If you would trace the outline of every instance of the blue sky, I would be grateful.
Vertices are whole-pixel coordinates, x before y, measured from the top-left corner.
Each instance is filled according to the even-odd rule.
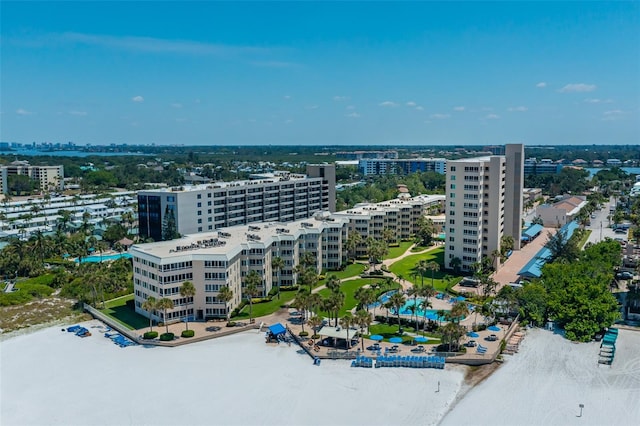
[[[22,142],[131,143],[233,145],[288,144],[292,145],[495,144],[519,142],[529,144],[640,144],[640,2],[408,2],[291,3],[149,2],[1,2],[0,140]]]

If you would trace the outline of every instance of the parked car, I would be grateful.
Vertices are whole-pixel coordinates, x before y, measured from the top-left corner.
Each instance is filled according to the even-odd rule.
[[[626,271],[622,271],[624,272],[619,272],[616,274],[616,278],[619,279],[626,280],[630,280],[634,278],[634,274],[630,272]]]
[[[497,341],[498,339],[497,335],[493,334],[492,334],[486,337],[487,342],[488,341]]]
[[[477,346],[477,342],[475,340],[471,340],[469,341],[464,343],[464,346],[467,347],[475,347]]]

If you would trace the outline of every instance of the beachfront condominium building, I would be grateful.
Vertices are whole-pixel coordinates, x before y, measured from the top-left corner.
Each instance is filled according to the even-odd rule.
[[[514,248],[519,250],[521,234],[523,169],[522,169],[524,149],[522,144],[507,144],[504,155],[498,155],[449,161],[446,182],[446,222],[445,268],[454,269],[459,266],[463,271],[470,271],[473,265],[482,261],[483,256],[491,258],[495,250],[500,250],[501,239],[504,234],[514,238]]]
[[[366,238],[371,237],[377,240],[383,240],[383,230],[388,229],[392,231],[396,241],[410,239],[418,232],[418,221],[420,217],[436,213],[444,209],[445,195],[421,195],[412,198],[396,199],[378,203],[361,203],[348,210],[337,212],[331,216],[338,218],[347,218],[349,222],[349,230],[360,234],[361,242],[356,249],[356,257],[366,256],[367,251]]]
[[[375,159],[361,159],[358,166],[360,172],[364,175],[400,174],[405,175],[418,172],[425,172],[430,171],[442,174],[446,173],[446,166],[447,160],[443,158],[425,158],[403,159],[384,159],[379,158]]]
[[[424,195],[403,200],[392,200],[375,204],[363,204],[343,212],[331,213],[327,211],[317,213],[311,218],[286,223],[268,222],[222,228],[216,231],[188,235],[175,240],[135,245],[129,250],[133,257],[134,290],[136,311],[148,317],[149,313],[142,310],[142,304],[150,295],[156,298],[169,297],[174,301],[175,309],[168,311],[166,321],[176,321],[190,315],[197,319],[225,317],[242,302],[246,275],[253,270],[263,278],[258,288],[262,295],[267,295],[275,285],[288,286],[298,283],[295,266],[299,264],[304,253],[309,253],[316,261],[316,271],[339,269],[346,260],[345,242],[352,231],[359,233],[363,241],[356,255],[366,255],[366,238],[371,237],[381,240],[383,228],[391,229],[397,238],[411,238],[416,232],[418,219],[428,213],[438,211],[443,207],[444,195]],[[193,303],[180,296],[179,287],[188,279],[197,288]],[[229,287],[233,294],[233,299],[226,304],[217,297],[222,287]],[[281,270],[274,270],[271,263],[275,256],[282,258],[285,263]],[[163,313],[155,312],[152,318],[164,322]]]
[[[211,231],[219,228],[240,225],[255,222],[269,221],[286,222],[308,218],[318,211],[335,211],[335,164],[307,165],[307,175],[294,174],[287,172],[279,172],[270,177],[254,180],[227,182],[219,182],[211,184],[165,188],[138,192],[139,233],[142,238],[150,238],[156,241],[167,239],[164,234],[169,226],[173,228],[171,233],[188,234]]]
[[[5,166],[0,167],[0,173],[2,177],[2,189],[3,193],[8,193],[9,189],[8,184],[9,176],[14,175],[24,175],[36,181],[41,191],[64,190],[64,169],[62,165],[56,166],[31,166],[28,161],[16,160]]]
[[[311,218],[287,223],[258,223],[220,229],[216,231],[189,235],[173,240],[132,246],[135,310],[140,314],[162,322],[176,322],[187,316],[199,320],[214,318],[226,318],[243,300],[247,274],[254,270],[262,278],[258,289],[261,296],[266,296],[274,286],[291,286],[297,282],[296,266],[304,253],[310,253],[316,260],[315,268],[318,272],[324,269],[333,270],[338,269],[345,259],[343,244],[348,234],[348,220],[333,217],[327,212],[321,212]],[[174,302],[174,308],[167,311],[166,319],[163,312],[157,311],[150,313],[142,308],[144,301],[151,296],[157,299],[168,297]],[[185,280],[192,282],[196,289],[195,297],[187,299],[180,295],[180,288]],[[219,298],[220,290],[226,286],[232,291],[232,298],[227,302]],[[274,270],[272,260],[279,256],[284,262],[282,269]]]

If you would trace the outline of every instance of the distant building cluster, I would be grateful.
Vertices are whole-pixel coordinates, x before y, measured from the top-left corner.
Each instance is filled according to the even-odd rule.
[[[393,150],[389,150],[385,151],[373,150],[375,151],[340,151],[335,153],[336,158],[346,160],[376,159],[398,159],[398,152]]]

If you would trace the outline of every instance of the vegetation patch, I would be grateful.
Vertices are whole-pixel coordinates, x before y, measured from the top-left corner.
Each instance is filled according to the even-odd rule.
[[[133,301],[134,294],[131,294],[126,296],[115,299],[105,302],[105,308],[100,310],[104,314],[112,318],[131,330],[145,328],[149,326],[149,319],[136,313],[134,309],[127,304],[128,301]]]
[[[145,332],[143,336],[143,339],[148,340],[154,339],[158,337],[158,332],[156,331],[147,331],[149,332]]]
[[[164,333],[160,335],[160,341],[170,341],[174,340],[175,334],[170,332],[168,333]]]
[[[195,331],[193,330],[183,330],[181,333],[181,337],[185,338],[189,338],[194,337],[195,333]]]

